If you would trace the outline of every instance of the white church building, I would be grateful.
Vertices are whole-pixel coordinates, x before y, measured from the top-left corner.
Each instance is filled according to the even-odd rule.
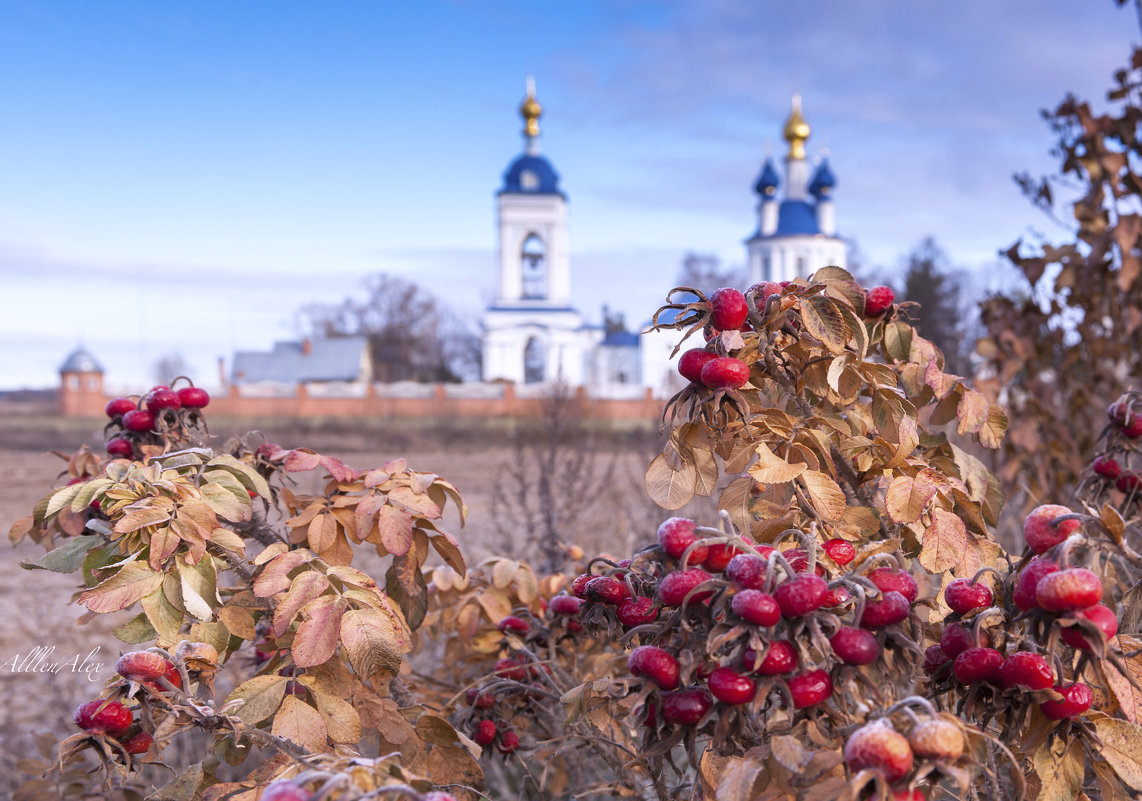
[[[496,197],[496,219],[498,231],[498,278],[496,296],[482,318],[483,379],[540,387],[557,379],[584,388],[594,397],[632,397],[650,392],[665,399],[684,385],[669,354],[678,338],[677,331],[606,334],[602,325],[589,325],[571,303],[571,276],[567,197],[560,187],[558,174],[539,149],[539,119],[542,111],[529,78],[527,96],[519,109],[524,121],[524,152],[510,163]],[[811,131],[801,112],[800,98],[796,96],[782,135],[790,147],[784,159],[784,187],[772,159],[767,159],[753,188],[759,197],[756,230],[746,241],[749,283],[765,280],[779,281],[806,276],[824,265],[846,266],[846,243],[836,233],[832,193],[836,181],[825,158],[814,167],[807,159],[805,145]]]

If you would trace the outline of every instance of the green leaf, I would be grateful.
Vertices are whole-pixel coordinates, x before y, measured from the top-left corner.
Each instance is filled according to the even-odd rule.
[[[913,331],[912,327],[903,322],[895,321],[886,325],[884,329],[883,342],[884,353],[890,360],[898,362],[904,362],[908,360],[910,355]]]
[[[127,608],[161,586],[163,582],[163,574],[152,571],[146,563],[135,561],[125,565],[114,575],[82,593],[80,599],[92,612],[104,613],[118,611]]]
[[[145,613],[141,612],[129,621],[113,629],[112,633],[121,641],[128,644],[139,644],[150,641],[156,638],[157,632],[146,617]]]
[[[69,505],[75,497],[83,488],[83,484],[76,484],[72,485],[67,485],[56,490],[50,495],[43,518],[48,519],[54,517],[65,507]]]
[[[21,567],[28,570],[39,569],[62,573],[72,573],[81,567],[90,550],[99,546],[102,542],[102,538],[94,535],[81,535],[70,539],[64,544],[43,555],[40,559],[34,562],[21,561]]]
[[[184,613],[181,607],[180,578],[172,573],[164,576],[164,585],[141,599],[140,604],[147,619],[156,632],[160,647],[171,647],[177,643],[184,620]]]
[[[323,664],[331,658],[337,650],[343,615],[347,604],[343,599],[332,596],[323,596],[312,601],[302,610],[308,617],[299,625],[294,637],[291,653],[295,664],[300,668],[312,667]]]
[[[202,484],[200,490],[204,501],[217,516],[231,522],[244,522],[250,519],[252,515],[252,504],[248,494],[245,489],[241,489],[241,497],[237,496],[227,487],[215,482]],[[218,474],[228,476],[237,484],[230,474],[220,471],[212,471]]]
[[[81,489],[74,497],[71,504],[71,508],[73,512],[80,513],[88,507],[96,494],[107,489],[116,483],[110,479],[104,478],[94,478],[80,485]]]

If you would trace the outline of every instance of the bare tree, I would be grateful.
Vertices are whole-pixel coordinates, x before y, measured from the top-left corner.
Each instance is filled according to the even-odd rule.
[[[727,286],[744,289],[747,276],[743,268],[723,267],[718,257],[711,254],[700,254],[691,252],[684,256],[676,285],[693,287],[708,294],[716,289]]]
[[[188,375],[190,369],[182,355],[176,351],[159,357],[152,366],[152,377],[157,385],[169,385],[174,378],[184,375]]]
[[[560,571],[568,559],[568,547],[575,543],[577,526],[608,488],[615,470],[614,458],[600,452],[596,438],[588,425],[583,402],[566,383],[558,381],[543,396],[541,417],[533,423],[522,425],[514,432],[513,457],[502,466],[493,494],[493,514],[509,528],[512,546],[522,557],[540,560],[544,573]]]
[[[304,334],[329,337],[363,335],[369,339],[375,379],[386,382],[409,380],[428,382],[454,382],[479,379],[481,352],[479,338],[465,320],[420,285],[402,278],[379,273],[365,279],[363,297],[348,297],[336,304],[313,304],[303,307],[298,313],[298,324]]]

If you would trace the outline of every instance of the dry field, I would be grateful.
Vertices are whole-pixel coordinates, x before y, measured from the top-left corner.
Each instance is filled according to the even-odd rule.
[[[0,542],[4,581],[0,586],[0,690],[9,702],[0,706],[0,797],[10,797],[16,760],[35,755],[34,735],[45,732],[58,738],[74,732],[70,720],[75,705],[93,696],[111,674],[121,646],[110,632],[130,614],[104,616],[77,627],[82,609],[71,601],[77,583],[73,576],[20,569],[20,560],[33,561],[44,551],[27,542],[15,547]],[[360,438],[336,432],[315,438],[296,431],[274,437],[285,445],[306,443],[339,457],[354,467],[372,467],[394,457],[405,457],[413,469],[438,473],[456,484],[469,506],[468,526],[461,530],[454,518],[445,522],[460,539],[470,565],[493,553],[527,557],[535,537],[498,513],[493,498],[497,484],[507,481],[505,471],[517,453],[502,437],[486,431],[477,437],[390,437],[402,447],[389,451],[362,448]],[[626,553],[634,542],[651,537],[663,515],[644,496],[641,475],[655,447],[648,437],[633,437],[619,449],[596,455],[592,471],[598,476],[611,469],[606,486],[589,497],[577,498],[585,511],[566,539],[582,546],[587,553]],[[97,432],[70,430],[26,436],[17,448],[0,448],[0,535],[30,511],[36,500],[57,481],[64,462],[44,449],[84,440],[98,443]],[[25,660],[38,649],[54,648],[36,671]],[[362,566],[377,576],[385,567],[375,555],[365,555]],[[91,673],[73,672],[70,662],[86,659],[97,666]],[[63,665],[57,672],[41,672],[47,661]]]

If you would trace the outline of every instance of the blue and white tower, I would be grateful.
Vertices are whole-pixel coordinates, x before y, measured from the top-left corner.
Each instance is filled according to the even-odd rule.
[[[826,159],[822,161],[811,177],[811,166],[806,157],[805,143],[812,131],[802,115],[800,95],[794,95],[792,111],[783,129],[783,138],[790,144],[785,160],[785,183],[783,197],[779,197],[780,180],[772,159],[768,157],[753,188],[759,196],[757,230],[747,241],[747,260],[751,282],[791,280],[796,277],[806,277],[819,268],[830,265],[846,267],[846,244],[837,236],[832,194],[836,181]]]

